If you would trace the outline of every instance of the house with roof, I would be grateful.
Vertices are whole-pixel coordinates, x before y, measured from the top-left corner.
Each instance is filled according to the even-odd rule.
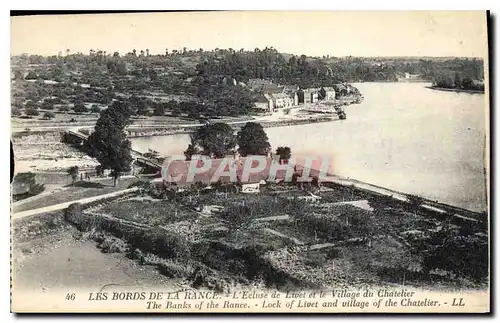
[[[335,99],[335,89],[332,87],[321,87],[321,88],[319,91],[319,99],[321,100],[330,101],[334,101]]]
[[[298,103],[301,104],[314,103],[318,101],[319,95],[319,89],[315,88],[308,88],[306,89],[299,89],[297,93],[298,97]]]
[[[274,109],[274,103],[273,99],[270,94],[265,93],[263,94],[258,95],[256,102],[254,104],[255,108],[266,112],[272,112]]]
[[[292,106],[294,102],[294,98],[284,93],[273,93],[271,95],[274,107],[274,112],[278,109],[288,108]]]
[[[260,192],[260,186],[265,184],[270,181],[277,182],[283,182],[286,178],[287,173],[286,169],[278,169],[275,176],[271,179],[270,176],[271,168],[277,162],[272,158],[266,158],[266,164],[262,171],[245,174],[244,169],[245,164],[248,157],[243,157],[236,159],[232,158],[218,159],[211,159],[211,166],[207,171],[188,175],[191,161],[176,160],[171,162],[167,170],[167,177],[156,183],[158,185],[163,185],[164,187],[173,188],[178,191],[182,191],[196,183],[201,183],[210,186],[217,183],[222,184],[232,184],[236,186],[237,190],[243,193],[253,193]],[[234,176],[225,175],[219,176],[221,171],[227,172],[234,168]],[[202,168],[204,160],[199,159],[196,168]],[[252,163],[252,168],[256,168],[258,165]],[[257,163],[259,162],[253,159],[253,163]],[[224,163],[222,170],[221,167],[221,163]],[[296,172],[296,167],[293,171]]]
[[[288,95],[293,101],[292,106],[297,106],[299,103],[298,95],[297,93],[299,89],[299,87],[297,86],[284,86],[283,93]]]
[[[347,95],[350,93],[350,89],[348,88],[347,84],[339,83],[340,84],[335,84],[334,87],[337,96],[342,96]]]
[[[248,88],[254,91],[261,91],[264,86],[272,84],[273,83],[269,80],[263,79],[253,78],[248,80],[247,85]]]

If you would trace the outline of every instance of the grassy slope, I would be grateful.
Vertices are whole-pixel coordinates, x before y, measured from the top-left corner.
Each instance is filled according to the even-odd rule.
[[[112,180],[87,183],[85,182],[79,182],[74,186],[70,185],[64,190],[51,195],[40,198],[14,207],[12,211],[15,213],[28,210],[35,209],[66,202],[79,200],[81,199],[106,194],[125,189],[127,189],[129,185],[137,180],[136,178],[126,178],[118,181],[117,187],[112,187]]]

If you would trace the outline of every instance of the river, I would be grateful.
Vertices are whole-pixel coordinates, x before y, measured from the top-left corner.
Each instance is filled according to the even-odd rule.
[[[294,156],[317,155],[330,155],[333,159],[333,168],[336,174],[400,191],[423,196],[427,198],[476,211],[486,210],[485,157],[485,95],[437,91],[425,88],[426,83],[355,83],[365,98],[363,103],[346,107],[347,120],[269,128],[265,129],[273,149],[282,145],[290,146]],[[163,155],[181,154],[190,142],[187,134],[180,135],[133,138],[132,145],[135,150],[145,151],[149,148],[159,151]]]

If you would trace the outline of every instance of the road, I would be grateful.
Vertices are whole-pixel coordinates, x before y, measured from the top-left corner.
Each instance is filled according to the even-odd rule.
[[[80,129],[88,129],[92,130],[94,127],[94,125],[84,125],[78,126],[67,124],[63,125],[57,126],[37,126],[15,127],[11,128],[11,132],[22,132],[29,128],[30,130],[43,131],[57,130],[68,131],[68,130],[77,131]],[[189,123],[191,124],[159,125],[131,125],[127,127],[127,130],[138,130],[146,128],[165,129],[169,129],[199,127],[205,125],[200,123]],[[230,125],[246,123],[253,120],[244,120],[240,121],[230,121],[225,123]]]
[[[137,191],[138,189],[137,187],[133,187],[128,189],[101,195],[91,197],[78,200],[75,200],[58,204],[36,209],[11,214],[11,219],[14,220],[34,215],[66,209],[70,205],[74,203],[86,204],[105,199],[113,197],[117,197],[125,194]]]

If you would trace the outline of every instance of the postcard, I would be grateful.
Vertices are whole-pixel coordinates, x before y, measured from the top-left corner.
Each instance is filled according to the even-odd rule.
[[[490,313],[490,121],[487,12],[481,11],[229,11],[215,12],[186,12],[40,15],[11,17],[11,138],[15,171],[11,187],[11,311],[17,313]]]

